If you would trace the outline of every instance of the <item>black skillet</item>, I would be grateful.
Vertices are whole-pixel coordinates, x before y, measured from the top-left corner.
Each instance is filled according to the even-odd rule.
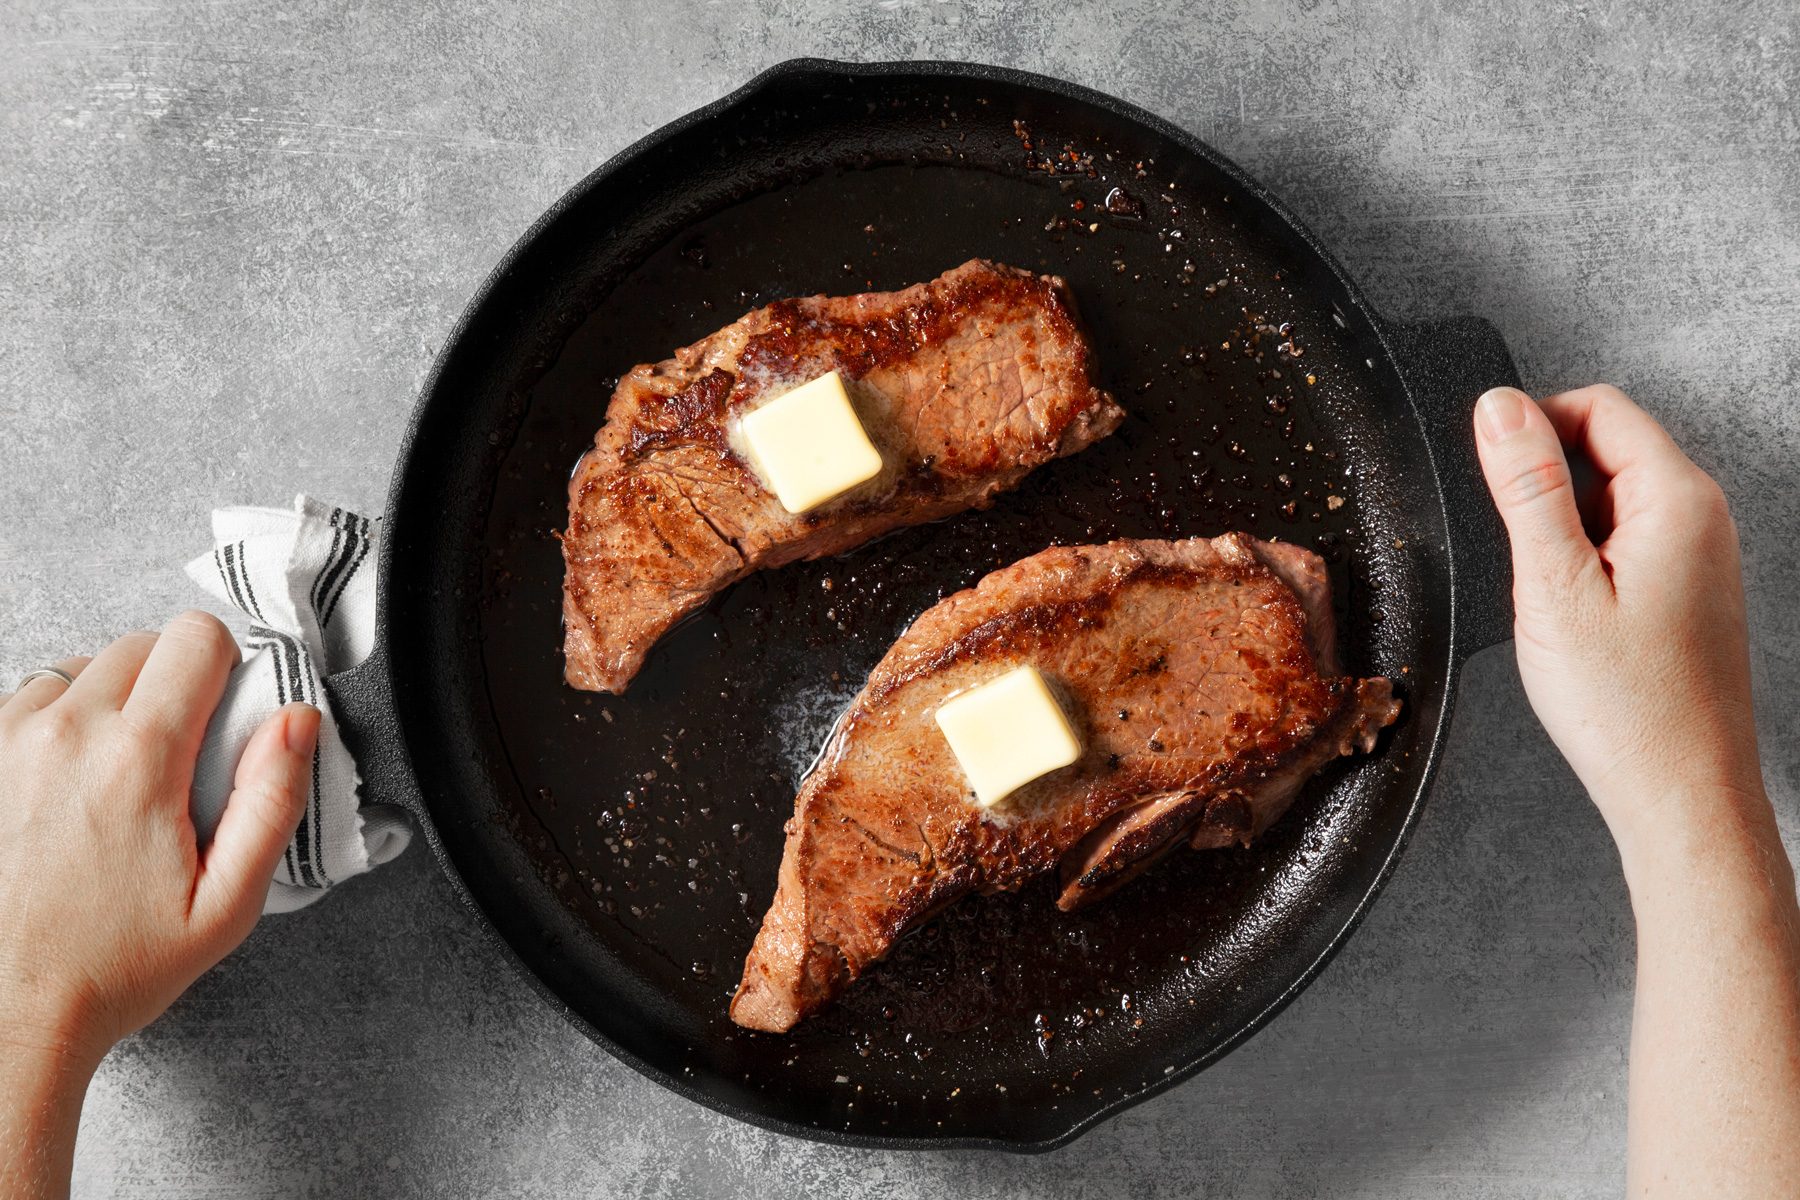
[[[651,1079],[727,1114],[790,1134],[861,1145],[1046,1149],[1213,1062],[1271,1019],[1321,969],[1382,886],[1420,812],[1445,737],[1457,670],[1471,652],[1509,636],[1508,580],[1500,530],[1476,475],[1467,415],[1474,394],[1515,377],[1503,344],[1479,319],[1397,328],[1380,320],[1322,247],[1255,182],[1189,134],[1131,105],[1058,81],[983,65],[791,62],[642,140],[582,181],[527,232],[481,289],[444,347],[416,411],[386,507],[378,650],[332,686],[373,796],[409,806],[452,882],[542,994],[598,1043]],[[725,1005],[770,895],[795,784],[838,709],[905,623],[942,596],[1050,543],[1213,534],[1233,528],[1316,547],[1330,562],[1350,668],[1399,680],[1406,713],[1372,756],[1327,770],[1260,844],[1246,851],[1183,853],[1090,913],[1058,914],[1047,886],[961,904],[909,940],[833,1007],[786,1037],[737,1031]],[[560,683],[558,591],[565,476],[594,433],[615,377],[780,296],[899,287],[978,255],[1066,276],[1083,309],[1105,381],[1132,414],[1114,438],[1038,472],[989,510],[897,534],[838,559],[794,566],[741,583],[667,638],[623,698],[576,693]]]

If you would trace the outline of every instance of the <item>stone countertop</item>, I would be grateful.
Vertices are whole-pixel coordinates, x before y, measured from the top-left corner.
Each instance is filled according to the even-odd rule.
[[[300,489],[375,512],[415,390],[464,301],[514,238],[565,188],[628,142],[787,57],[978,59],[1023,66],[1121,94],[1196,132],[1264,180],[1315,228],[1393,318],[1475,311],[1499,325],[1535,391],[1610,379],[1640,398],[1727,487],[1743,533],[1767,776],[1791,841],[1800,818],[1800,242],[1800,18],[1785,0],[1660,5],[1499,0],[1446,13],[1425,0],[1182,5],[1143,0],[818,0],[284,5],[265,0],[73,4],[10,0],[0,11],[0,501],[0,679],[162,618],[198,598],[177,567],[207,540],[208,509],[232,501],[282,502]],[[1633,945],[1626,896],[1604,828],[1528,711],[1508,651],[1474,660],[1435,798],[1391,886],[1342,955],[1282,1017],[1217,1067],[1050,1155],[849,1152],[761,1133],[674,1098],[615,1063],[544,1007],[485,943],[422,848],[301,915],[275,920],[102,1068],[85,1111],[75,1185],[78,1196],[1199,1196],[1366,1197],[1612,1196],[1620,1191]]]

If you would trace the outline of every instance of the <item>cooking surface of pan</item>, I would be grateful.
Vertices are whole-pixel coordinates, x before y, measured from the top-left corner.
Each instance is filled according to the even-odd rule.
[[[1451,547],[1457,531],[1437,470],[1447,458],[1415,404],[1421,379],[1456,376],[1454,333],[1429,342],[1416,379],[1331,265],[1232,169],[1115,102],[986,68],[793,64],[600,171],[541,221],[478,300],[441,361],[396,480],[384,566],[384,652],[359,676],[380,702],[365,773],[400,787],[410,757],[435,847],[468,896],[554,1001],[638,1068],[714,1107],[798,1133],[894,1144],[932,1140],[1042,1147],[1220,1055],[1291,997],[1336,945],[1387,872],[1423,797],[1454,677]],[[1215,534],[1232,528],[1306,545],[1328,560],[1348,672],[1395,678],[1407,709],[1373,755],[1332,766],[1252,849],[1177,854],[1109,901],[1077,915],[1056,912],[1048,879],[1021,894],[965,900],[908,940],[833,1007],[785,1036],[731,1026],[725,1005],[770,896],[796,786],[836,715],[905,624],[938,599],[1047,544]],[[667,636],[623,697],[578,693],[561,684],[558,623],[566,476],[598,427],[616,377],[781,296],[899,288],[978,255],[1067,278],[1082,309],[1106,385],[1130,414],[1112,439],[1039,470],[988,510],[897,533],[845,556],[752,576]]]

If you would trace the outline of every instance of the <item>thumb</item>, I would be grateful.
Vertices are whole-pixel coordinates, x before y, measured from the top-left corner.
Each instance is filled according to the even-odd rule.
[[[193,900],[193,918],[201,924],[235,930],[234,943],[248,933],[260,913],[277,864],[305,810],[312,769],[312,760],[321,718],[319,710],[307,704],[288,704],[262,724],[252,736],[240,760],[231,795],[205,857]]]
[[[1524,596],[1548,589],[1563,590],[1600,562],[1583,528],[1564,451],[1554,427],[1535,402],[1519,390],[1505,387],[1487,391],[1477,402],[1475,416],[1478,451],[1485,479],[1505,524],[1510,541],[1517,589]]]

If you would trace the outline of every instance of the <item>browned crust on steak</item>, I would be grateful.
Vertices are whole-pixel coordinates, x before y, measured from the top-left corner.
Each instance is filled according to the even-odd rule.
[[[1036,466],[1084,448],[1116,428],[1124,413],[1092,380],[1092,357],[1064,281],[975,259],[931,281],[891,293],[788,299],[759,309],[662,362],[637,366],[618,383],[595,441],[570,480],[564,597],[565,677],[576,688],[622,692],[657,639],[711,596],[752,571],[841,552],[890,530],[985,506]],[[733,420],[771,394],[836,369],[887,464],[879,477],[807,515],[788,514],[732,446]]]
[[[1324,566],[1308,552],[1231,533],[1218,538],[1052,548],[1000,570],[922,614],[877,665],[799,790],[774,896],[730,1011],[740,1026],[782,1032],[835,996],[906,932],[964,894],[1012,889],[1062,862],[1065,908],[1109,893],[1185,837],[1200,846],[1247,842],[1281,814],[1306,778],[1331,757],[1369,746],[1400,709],[1385,679],[1356,680],[1335,673]],[[999,809],[984,814],[967,802],[967,784],[930,716],[944,698],[1023,661],[1036,665],[1066,694],[1085,749],[1079,762],[1016,791]]]

